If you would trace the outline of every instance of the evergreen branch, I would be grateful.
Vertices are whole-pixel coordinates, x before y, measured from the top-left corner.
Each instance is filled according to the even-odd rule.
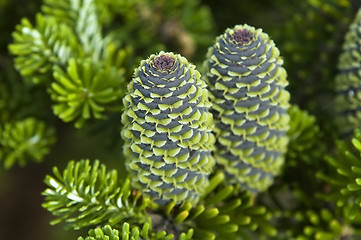
[[[301,110],[296,104],[287,109],[290,116],[290,128],[287,133],[290,139],[283,172],[275,187],[271,189],[271,195],[274,195],[284,191],[284,189],[289,189],[293,191],[293,195],[298,199],[300,203],[307,205],[313,201],[308,197],[313,193],[318,191],[323,187],[317,179],[314,173],[324,166],[323,158],[327,151],[326,144],[322,141],[323,134],[316,122],[316,118],[305,110]],[[290,205],[281,199],[280,200],[281,205]]]
[[[110,105],[121,98],[123,90],[119,87],[123,80],[121,73],[114,68],[106,68],[87,59],[70,59],[68,65],[67,71],[65,73],[60,67],[56,66],[54,68],[54,81],[51,85],[50,91],[52,99],[54,102],[53,109],[55,114],[59,116],[64,122],[75,121],[75,126],[79,128],[88,120],[91,118],[99,119],[104,117],[104,112],[111,110]]]
[[[4,123],[7,122],[13,118],[13,116],[19,112],[17,108],[22,105],[22,99],[28,92],[26,87],[16,78],[12,78],[3,74],[6,76],[0,75],[0,123]],[[6,67],[11,68],[10,64]],[[8,73],[12,73],[10,70]]]
[[[288,147],[286,164],[291,165],[296,165],[301,159],[302,163],[307,163],[309,164],[316,159],[321,159],[323,156],[324,151],[325,153],[324,145],[320,144],[321,136],[321,132],[319,127],[316,123],[316,118],[312,115],[311,115],[306,111],[301,110],[297,105],[292,105],[288,110],[291,119],[290,124],[290,128],[287,133],[290,139]]]
[[[103,49],[103,39],[100,25],[98,21],[98,16],[95,1],[91,0],[45,0],[41,10],[47,15],[52,16],[57,19],[58,23],[63,22],[72,28],[78,39],[78,40],[87,56],[91,58],[93,61],[97,62]]]
[[[182,229],[192,227],[194,230],[194,235],[195,239],[240,239],[251,239],[255,232],[261,235],[275,236],[277,231],[270,223],[271,213],[263,206],[255,204],[255,200],[253,196],[246,192],[239,192],[239,186],[231,185],[224,185],[225,176],[222,172],[218,172],[210,179],[210,183],[205,194],[198,205],[193,205],[188,202],[184,202],[181,206],[175,207],[174,203],[170,203],[165,207],[164,212],[172,221],[175,226],[179,226]]]
[[[124,92],[122,86],[124,82],[123,74],[124,70],[121,65],[130,51],[116,48],[112,42],[105,42],[102,37],[101,30],[97,17],[95,3],[91,1],[62,0],[58,1],[47,0],[43,6],[44,15],[38,14],[36,20],[36,27],[32,26],[28,19],[23,19],[22,24],[17,26],[17,30],[13,35],[15,42],[9,46],[10,51],[16,56],[15,62],[18,69],[25,78],[29,78],[34,83],[47,82],[49,87],[49,91],[54,102],[53,107],[54,113],[66,122],[75,121],[75,126],[79,128],[88,120],[104,118],[106,111],[119,111],[121,107],[114,107],[113,103],[121,97]],[[67,65],[67,72],[64,72]]]
[[[55,141],[55,134],[53,128],[48,128],[44,122],[31,118],[27,118],[20,121],[13,121],[0,126],[0,160],[4,161],[5,168],[10,168],[16,163],[23,167],[30,160],[38,162],[42,161],[45,155],[49,153],[50,147]]]
[[[15,67],[19,70],[23,77],[28,78],[35,84],[45,82],[49,82],[52,77],[52,66],[59,66],[64,67],[71,57],[82,57],[86,56],[96,63],[100,62],[104,44],[101,32],[101,28],[98,22],[95,5],[92,1],[64,1],[55,1],[49,0],[44,3],[43,9],[44,15],[38,14],[36,18],[36,23],[35,28],[28,19],[23,19],[21,24],[17,26],[16,31],[13,33],[14,43],[9,45],[10,52],[16,56],[15,61]]]
[[[136,240],[140,239],[159,240],[171,240],[174,238],[173,234],[168,234],[164,231],[156,233],[152,231],[150,223],[146,223],[140,228],[137,226],[131,226],[126,222],[122,224],[121,231],[117,230],[108,225],[103,226],[105,227],[92,229],[88,231],[89,236],[85,238],[79,237],[78,240]],[[192,230],[186,234],[182,234],[179,238],[179,240],[188,240],[192,239]]]
[[[58,23],[55,18],[38,14],[36,17],[36,27],[33,26],[28,19],[22,19],[21,24],[17,25],[16,30],[13,34],[14,43],[10,44],[9,47],[10,53],[16,56],[15,61],[15,66],[25,79],[29,79],[32,83],[37,84],[51,81],[52,75],[52,65],[64,65],[70,57],[82,55],[79,46],[79,44],[72,31],[68,26],[62,23]]]
[[[306,109],[318,118],[318,122],[322,121],[322,128],[329,127],[328,120],[330,119],[329,112],[333,110],[332,99],[335,83],[334,78],[337,73],[337,69],[335,64],[342,44],[344,32],[352,19],[353,13],[351,2],[342,0],[329,0],[299,1],[296,0],[292,1],[288,1],[289,5],[284,10],[285,18],[280,25],[274,24],[275,28],[274,36],[278,36],[277,43],[285,59],[285,67],[287,70],[289,78],[293,80],[288,88],[292,95],[293,102],[298,103],[302,109]]]
[[[113,67],[117,68],[121,72],[123,71],[127,73],[126,79],[128,79],[128,74],[129,75],[134,73],[130,71],[127,71],[123,68],[127,68],[129,64],[129,58],[135,53],[131,52],[133,51],[132,47],[128,45],[123,47],[117,36],[115,35],[109,34],[111,35],[107,35],[104,39],[104,50],[102,53],[102,58],[104,61],[104,65],[108,67]],[[128,67],[132,69],[135,67],[133,66],[132,67]],[[132,77],[130,76],[129,76],[130,79]],[[126,82],[128,81],[123,81]]]
[[[338,207],[342,207],[346,210],[345,215],[346,219],[352,220],[361,215],[361,208],[360,210],[361,202],[361,159],[360,155],[361,151],[361,129],[356,129],[354,133],[354,137],[352,140],[353,149],[350,149],[346,142],[341,141],[337,142],[337,155],[334,157],[329,156],[325,158],[326,161],[331,168],[332,172],[327,174],[320,172],[318,172],[317,176],[328,184],[332,186],[332,192],[328,193],[319,194],[322,198],[336,202]],[[356,156],[355,150],[359,152]]]
[[[146,1],[148,0],[126,1],[96,0],[98,8],[100,21],[106,25],[110,25],[113,32],[121,42],[126,42],[128,46],[132,46],[136,53],[141,53],[142,56],[161,51],[174,51],[194,61],[194,56],[197,56],[199,62],[203,57],[203,53],[211,42],[214,35],[214,22],[209,7],[197,0],[192,1],[182,0],[175,1],[161,0]],[[110,24],[120,18],[123,21],[121,25]]]
[[[101,224],[108,224],[112,226],[118,225],[127,220],[131,224],[135,223],[139,224],[150,221],[145,212],[145,209],[148,205],[148,201],[144,198],[140,198],[140,194],[133,194],[130,185],[130,180],[126,179],[122,184],[119,184],[116,170],[107,171],[105,165],[101,164],[96,160],[91,166],[89,160],[82,160],[78,162],[70,161],[62,175],[55,166],[53,170],[54,176],[46,176],[45,182],[49,187],[43,193],[45,200],[42,206],[58,217],[50,223],[55,224],[64,221],[67,223],[67,228],[79,229],[85,227]]]
[[[51,113],[51,111],[48,111],[49,107],[48,103],[49,103],[46,92],[44,92],[44,87],[25,84],[12,67],[12,62],[9,57],[9,59],[3,61],[2,64],[6,71],[1,71],[1,65],[0,70],[1,73],[0,78],[0,123],[4,124],[4,123],[12,121],[18,121],[30,116],[34,118],[41,119],[46,119]]]
[[[94,229],[90,229],[88,232],[88,236],[84,238],[83,237],[79,237],[78,240],[114,240],[125,239],[123,238],[119,238],[122,236],[127,236],[124,238],[128,239],[127,238],[129,239],[130,232],[129,231],[129,224],[125,223],[123,223],[123,230],[121,234],[119,234],[119,231],[115,229],[111,229],[113,228],[109,225],[106,225],[103,227],[102,228],[98,227]],[[128,229],[124,231],[124,228],[126,228]]]
[[[292,221],[295,227],[290,226],[290,230],[287,235],[286,239],[308,240],[311,239],[329,240],[342,239],[356,239],[360,231],[354,231],[352,227],[341,221],[336,217],[334,213],[324,208],[316,212],[312,210],[305,211],[289,212],[289,219],[295,219],[295,222]]]

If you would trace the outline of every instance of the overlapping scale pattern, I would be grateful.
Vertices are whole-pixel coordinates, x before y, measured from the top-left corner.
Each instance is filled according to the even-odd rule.
[[[279,55],[279,51],[269,36],[260,29],[256,29],[248,25],[237,25],[232,29],[228,29],[216,39],[215,43],[209,50],[205,64],[207,71],[207,79],[213,102],[212,111],[215,120],[216,146],[216,160],[219,165],[223,166],[231,182],[236,182],[253,192],[259,192],[265,190],[272,184],[274,176],[278,174],[284,161],[284,154],[287,148],[288,139],[286,133],[289,127],[289,117],[287,113],[290,95],[285,89],[288,83],[286,78],[287,74],[282,66],[283,62]]]
[[[147,60],[143,60],[135,71],[134,76],[128,87],[128,93],[123,100],[125,107],[122,117],[123,125],[122,136],[125,142],[124,147],[124,153],[128,158],[127,167],[134,176],[134,185],[148,195],[157,203],[162,205],[172,201],[179,203],[186,200],[192,202],[196,202],[199,196],[208,184],[208,176],[214,165],[214,159],[211,154],[215,140],[212,130],[214,125],[212,115],[209,111],[211,104],[208,98],[208,92],[205,81],[201,80],[199,72],[184,57],[171,53],[161,52],[157,55],[151,55]]]
[[[337,92],[335,104],[334,104],[336,112],[336,122],[340,134],[347,137],[351,137],[354,129],[361,127],[361,9],[357,14],[353,23],[351,24],[349,29],[345,36],[345,38],[341,53],[339,58],[338,67],[339,72],[336,77],[336,92]]]

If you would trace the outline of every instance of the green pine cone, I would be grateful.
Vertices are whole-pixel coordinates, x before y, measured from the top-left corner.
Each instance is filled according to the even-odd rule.
[[[359,10],[354,21],[350,26],[349,30],[346,34],[344,43],[342,48],[342,52],[339,58],[338,68],[339,72],[336,78],[336,89],[337,95],[335,100],[336,122],[340,134],[346,136],[352,136],[354,129],[361,127],[361,91],[360,93],[361,85],[361,52],[360,48],[361,38],[361,10]]]
[[[265,190],[272,184],[274,176],[278,174],[284,161],[284,154],[287,148],[288,140],[286,133],[289,127],[289,117],[287,113],[290,95],[285,89],[288,83],[286,79],[287,73],[282,66],[283,62],[279,55],[279,51],[269,36],[260,29],[256,29],[248,25],[237,25],[232,29],[228,29],[216,39],[215,43],[209,50],[205,64],[207,72],[207,79],[213,103],[211,111],[215,120],[215,132],[217,137],[216,150],[216,160],[225,170],[231,182],[237,182],[254,193]]]
[[[197,202],[198,198],[208,184],[208,176],[214,164],[214,160],[211,154],[215,140],[211,132],[213,127],[213,116],[208,110],[211,104],[209,100],[205,82],[200,79],[200,73],[183,56],[161,52],[157,55],[151,55],[147,60],[143,60],[135,71],[134,77],[128,86],[128,93],[124,99],[125,110],[122,116],[123,127],[122,136],[125,142],[124,153],[128,158],[127,168],[134,176],[134,187],[140,189],[152,198],[155,203],[163,205],[171,201],[178,203],[184,201]]]

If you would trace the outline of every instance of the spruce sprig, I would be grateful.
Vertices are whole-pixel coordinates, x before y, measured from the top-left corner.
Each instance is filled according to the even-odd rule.
[[[291,205],[315,203],[309,196],[315,192],[323,188],[323,186],[313,173],[324,167],[324,163],[323,159],[327,151],[326,144],[322,141],[324,134],[321,130],[314,116],[305,110],[301,110],[297,105],[293,105],[287,110],[290,117],[290,128],[287,133],[289,140],[288,149],[286,153],[285,163],[280,176],[277,180],[275,186],[270,189],[269,193],[272,199],[277,202],[276,205],[282,206],[281,209],[291,204],[282,196],[287,188],[298,201],[292,201]]]
[[[346,219],[353,220],[358,216],[361,217],[361,208],[360,210],[361,202],[361,159],[360,155],[361,151],[361,129],[356,129],[352,141],[353,148],[350,148],[345,141],[338,141],[336,145],[337,147],[337,155],[333,157],[328,155],[325,159],[327,163],[331,168],[331,173],[325,174],[327,173],[320,172],[316,175],[332,187],[332,191],[329,193],[318,194],[324,199],[330,201],[334,201],[338,207],[342,207],[346,210],[345,215]]]
[[[22,76],[30,82],[34,84],[47,83],[52,80],[52,67],[54,64],[63,65],[67,62],[69,58],[82,55],[80,45],[73,32],[66,24],[58,22],[54,17],[45,15],[39,13],[36,17],[35,26],[33,26],[27,18],[22,19],[21,24],[17,25],[16,30],[13,34],[14,43],[9,45],[9,49],[12,54],[16,56],[15,61],[15,66]]]
[[[165,231],[157,232],[152,231],[150,223],[145,223],[141,228],[136,226],[131,226],[126,221],[122,226],[120,231],[113,229],[110,225],[106,225],[102,228],[98,227],[94,229],[89,229],[89,236],[85,238],[79,237],[78,240],[133,240],[142,239],[163,240],[170,240],[174,239],[173,234],[167,234]],[[191,234],[186,235],[184,234],[178,239],[182,240],[186,240],[191,239]]]
[[[297,105],[293,105],[288,109],[288,113],[290,116],[290,128],[287,133],[290,139],[286,155],[287,161],[286,165],[292,162],[297,161],[301,160],[305,162],[310,163],[316,159],[321,157],[321,155],[324,149],[320,149],[324,146],[319,144],[322,133],[319,126],[317,125],[315,116],[311,115],[306,111],[300,109]],[[318,149],[317,151],[313,151],[312,149],[317,147]]]
[[[147,199],[139,195],[141,194],[132,191],[130,187],[130,179],[125,179],[120,185],[116,170],[107,171],[105,166],[98,161],[91,164],[89,160],[82,160],[77,162],[70,161],[63,173],[60,173],[57,167],[53,168],[54,176],[46,176],[45,181],[48,187],[43,193],[45,200],[42,206],[58,218],[50,222],[53,225],[63,221],[67,223],[67,228],[79,229],[85,227],[93,226],[101,224],[108,224],[112,226],[118,225],[125,221],[139,224],[151,221],[144,211],[148,204]]]
[[[198,205],[193,205],[188,202],[184,202],[181,206],[175,207],[174,203],[168,204],[164,209],[164,213],[171,219],[175,226],[179,226],[184,229],[192,227],[194,230],[194,239],[237,239],[240,237],[243,239],[253,239],[255,233],[266,236],[275,236],[278,232],[269,222],[272,216],[266,207],[256,203],[255,198],[248,192],[241,192],[238,185],[224,185],[225,180],[225,176],[223,172],[218,172],[210,178],[210,183],[200,201]]]
[[[308,222],[308,224],[304,227],[303,234],[296,239],[302,240],[311,239],[309,238],[329,240],[338,239],[343,239],[342,233],[343,229],[342,230],[342,225],[333,215],[329,210],[325,209],[321,209],[319,213],[312,211],[308,211],[305,213],[300,213],[299,215],[300,219]]]
[[[336,63],[341,47],[344,33],[352,19],[354,12],[352,8],[352,1],[344,0],[324,0],[302,1],[292,0],[282,5],[283,10],[277,9],[278,12],[283,12],[285,19],[279,25],[273,24],[268,25],[275,30],[270,32],[275,40],[276,40],[285,60],[284,66],[287,70],[290,81],[289,90],[292,94],[292,100],[300,105],[302,109],[306,109],[318,118],[318,122],[322,122],[321,128],[329,127],[327,122],[330,118],[329,111],[334,105],[330,104],[333,93],[335,81],[332,81],[337,73]]]
[[[61,0],[57,1],[47,0],[43,5],[42,12],[37,15],[34,27],[28,19],[23,19],[21,24],[17,28],[13,35],[14,43],[9,45],[10,52],[15,56],[16,66],[20,73],[33,84],[45,83],[53,101],[53,112],[65,122],[75,121],[75,126],[80,129],[87,120],[103,118],[106,112],[113,111],[119,111],[120,107],[116,108],[109,104],[121,98],[124,81],[124,69],[122,65],[129,51],[120,49],[115,43],[104,38],[97,14],[97,9],[94,1]]]
[[[52,128],[47,126],[45,122],[30,117],[22,120],[8,122],[4,124],[0,124],[0,160],[3,161],[5,168],[9,168],[16,164],[23,166],[30,161],[39,162],[43,160],[45,155],[49,153],[51,145],[55,142],[55,130]]]
[[[286,217],[286,222],[278,226],[284,230],[276,239],[280,239],[289,240],[287,239],[306,240],[312,239],[323,240],[348,239],[356,240],[359,233],[359,231],[355,229],[346,222],[340,220],[338,214],[333,211],[326,208],[319,209],[314,209],[291,211],[285,211],[281,214]]]
[[[85,238],[79,236],[78,240],[135,240],[142,239],[163,240],[170,240],[174,239],[173,234],[167,234],[165,231],[155,232],[151,229],[151,225],[149,223],[145,223],[142,227],[135,226],[131,226],[126,221],[122,226],[120,231],[113,229],[110,225],[106,225],[102,228],[98,227],[94,229],[88,231],[89,236]],[[182,233],[178,240],[188,240],[192,239],[192,230],[187,233]]]
[[[100,22],[99,23],[95,0],[45,0],[41,10],[47,15],[53,16],[58,22],[62,22],[66,23],[70,27],[71,27],[76,35],[79,42],[86,55],[90,57],[95,61],[99,60],[103,47],[103,39]]]
[[[75,121],[75,127],[79,128],[88,120],[92,118],[96,119],[105,118],[104,112],[111,109],[110,105],[122,96],[122,90],[119,86],[121,85],[123,79],[119,73],[115,68],[105,68],[94,63],[88,59],[84,59],[80,60],[70,59],[68,63],[67,71],[65,73],[60,67],[56,66],[54,68],[54,81],[51,85],[50,91],[52,99],[54,102],[53,109],[55,114],[59,116],[64,122]]]
[[[109,225],[105,225],[105,226],[101,228],[99,227],[92,229],[91,228],[88,232],[88,236],[84,238],[82,237],[78,237],[78,240],[117,240],[122,239],[119,237],[123,236],[123,234],[128,236],[129,239],[129,223],[128,225],[128,231],[125,231],[125,234],[123,233],[120,234],[118,230],[116,229],[111,229],[113,228]],[[124,223],[123,226],[127,224],[128,223]]]

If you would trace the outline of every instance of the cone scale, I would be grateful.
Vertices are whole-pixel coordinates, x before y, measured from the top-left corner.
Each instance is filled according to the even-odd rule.
[[[125,107],[122,117],[123,125],[122,136],[125,142],[124,147],[124,154],[128,158],[127,167],[133,178],[133,186],[152,198],[155,203],[162,205],[173,201],[177,204],[186,201],[196,203],[200,195],[208,184],[208,176],[214,164],[214,160],[211,154],[215,140],[212,133],[213,123],[212,115],[208,110],[210,106],[206,84],[200,77],[199,71],[183,57],[172,53],[162,52],[156,55],[151,55],[148,59],[141,62],[128,86],[128,93],[123,100]]]
[[[283,61],[279,55],[279,51],[269,36],[260,29],[256,29],[248,25],[237,25],[232,29],[228,29],[216,39],[215,44],[209,49],[205,63],[207,74],[207,80],[209,89],[212,94],[212,111],[215,122],[216,146],[215,157],[217,162],[226,172],[230,182],[239,184],[252,192],[260,192],[266,190],[272,183],[275,176],[279,173],[284,160],[284,154],[286,150],[288,141],[286,134],[289,127],[289,117],[287,113],[290,95],[285,89],[288,84],[286,70],[282,67]]]

